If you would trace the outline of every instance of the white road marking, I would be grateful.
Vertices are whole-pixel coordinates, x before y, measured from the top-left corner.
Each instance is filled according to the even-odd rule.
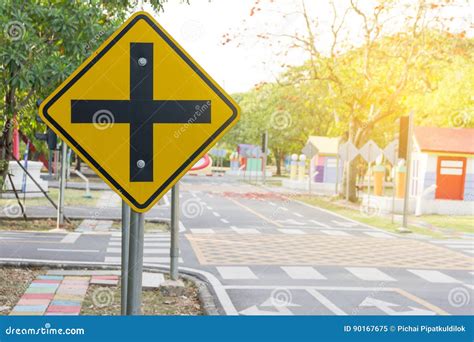
[[[338,226],[347,227],[353,227],[358,225],[357,223],[348,221],[342,221],[332,220],[333,223]]]
[[[38,251],[42,251],[61,252],[70,252],[75,253],[73,252],[88,253],[98,253],[101,251],[97,250],[93,250],[75,249],[61,249],[43,248],[37,248]]]
[[[164,241],[170,241],[170,237],[146,237],[145,235],[145,241],[153,241],[157,242]]]
[[[288,208],[284,207],[281,207],[281,206],[276,209],[279,210],[288,211]]]
[[[253,273],[249,267],[227,266],[223,266],[221,267],[216,267],[217,270],[223,279],[258,279],[257,276]]]
[[[268,202],[270,205],[275,206],[277,205],[275,203],[270,201],[271,202]]]
[[[298,217],[302,218],[305,217],[301,214],[294,212],[293,213],[294,215]]]
[[[295,235],[301,235],[306,234],[305,232],[299,229],[278,229],[281,233]]]
[[[472,246],[474,246],[474,240],[432,240],[429,242],[436,244],[450,244],[448,245],[455,244],[466,244]]]
[[[146,236],[145,234],[144,241],[147,242],[153,241],[156,242],[163,242],[170,241],[170,237],[168,236]],[[111,238],[110,241],[113,242],[121,242],[121,238]]]
[[[313,219],[308,220],[311,222],[312,222],[312,223],[323,227],[330,228],[330,226],[321,222],[317,221]]]
[[[462,249],[466,248],[468,250],[474,249],[474,245],[467,245],[455,244],[453,245],[447,245],[445,246],[450,248],[457,249]]]
[[[169,263],[170,259],[169,257],[144,257],[143,260],[144,263],[151,263],[149,264],[158,263]],[[121,257],[114,257],[116,256],[111,257],[107,256],[109,257],[105,257],[105,263],[120,263],[121,261]],[[178,262],[181,263],[183,262],[182,257],[178,258]]]
[[[219,213],[215,212],[213,212],[213,215],[217,217],[220,217],[221,215]]]
[[[144,249],[144,254],[164,254],[168,255],[170,251],[169,248],[146,248],[146,245]],[[110,247],[108,248],[107,249],[107,253],[121,253],[121,248]]]
[[[376,268],[366,267],[346,267],[347,270],[360,279],[370,281],[396,281],[393,278],[381,271]]]
[[[206,207],[208,210],[212,210],[214,209],[210,206],[206,206]]]
[[[229,223],[229,221],[225,219],[221,218],[220,221],[227,224]]]
[[[457,280],[448,275],[445,274],[439,271],[433,270],[421,270],[409,269],[408,271],[431,283],[457,283],[461,282]]]
[[[323,233],[328,235],[337,236],[352,236],[348,233],[343,231],[335,230],[319,230]]]
[[[236,233],[241,234],[259,234],[262,233],[258,230],[253,228],[238,228],[234,226],[231,226],[231,229],[235,231]]]
[[[326,277],[321,274],[316,270],[312,267],[306,266],[282,266],[281,269],[285,272],[286,272],[289,277],[296,280],[296,279],[301,280],[322,280],[327,279]]]
[[[171,243],[167,242],[146,242],[145,240],[144,245],[145,248],[150,247],[169,247]],[[121,242],[111,242],[110,241],[109,246],[116,246],[120,247],[121,246]]]
[[[80,236],[82,234],[73,232],[68,234],[59,242],[62,243],[68,243],[72,244],[76,242],[76,241]]]
[[[466,287],[470,288],[470,289],[474,290],[474,285],[470,284],[464,284],[466,283],[462,284]]]
[[[347,315],[344,311],[337,306],[327,298],[321,294],[321,293],[314,289],[307,289],[308,294],[309,293],[323,305],[332,312],[337,315]]]
[[[380,232],[364,232],[364,234],[374,237],[379,238],[394,238],[394,236]]]
[[[202,228],[196,229],[196,228],[194,229],[190,229],[191,233],[196,234],[213,234],[216,232],[212,229]]]

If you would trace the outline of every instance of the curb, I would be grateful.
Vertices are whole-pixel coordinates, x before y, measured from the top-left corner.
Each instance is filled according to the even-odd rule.
[[[209,288],[210,286],[208,281],[201,275],[193,273],[192,271],[187,270],[185,271],[180,271],[180,276],[194,283],[198,290],[198,297],[201,304],[204,315],[211,316],[221,315],[217,307],[212,293]],[[0,266],[13,267],[47,267],[50,269],[66,269],[70,270],[77,269],[86,269],[117,270],[121,270],[120,266],[107,264],[98,265],[84,264],[79,263],[75,264],[63,264],[61,263],[53,264],[40,261],[31,261],[27,262],[23,261],[4,261],[0,259]],[[155,266],[143,266],[143,271],[154,273],[163,273],[169,270],[165,267]]]

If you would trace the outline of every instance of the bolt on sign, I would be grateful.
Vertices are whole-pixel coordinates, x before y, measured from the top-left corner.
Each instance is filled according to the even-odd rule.
[[[184,50],[147,12],[138,12],[131,17],[110,37],[40,105],[39,113],[44,122],[53,130],[137,212],[144,212],[148,210],[239,120],[239,106]]]

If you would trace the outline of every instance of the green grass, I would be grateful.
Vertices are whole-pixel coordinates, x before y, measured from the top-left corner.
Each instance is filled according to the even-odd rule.
[[[393,233],[398,233],[397,230],[401,225],[396,222],[392,223],[391,218],[380,215],[376,215],[372,217],[365,215],[355,208],[344,206],[343,204],[325,197],[319,197],[302,195],[293,197],[293,198],[318,207],[329,210],[352,219],[387,231]],[[429,228],[419,227],[409,223],[409,228],[413,233],[431,236],[434,238],[442,238],[445,236],[440,232],[436,231]]]
[[[85,191],[76,189],[66,189],[65,194],[65,206],[95,206],[96,203],[100,196],[101,192],[91,192],[92,198],[84,198]],[[23,202],[23,196],[19,193],[20,200],[26,207],[31,206],[53,206],[46,197],[42,195],[36,198],[25,198],[25,202]],[[55,188],[50,188],[48,192],[49,197],[57,204],[58,200],[59,190]],[[16,203],[16,198],[2,198],[0,201],[0,207],[7,205]]]
[[[445,229],[452,229],[457,231],[462,232],[474,233],[474,216],[461,216],[439,215],[422,215],[419,219],[428,223],[435,227]]]

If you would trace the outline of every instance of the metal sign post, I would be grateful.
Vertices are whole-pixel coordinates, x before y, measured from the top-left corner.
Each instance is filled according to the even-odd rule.
[[[136,212],[135,210],[131,209],[130,218],[130,246],[129,253],[128,276],[127,299],[127,306],[126,315],[141,315],[142,274],[143,272],[143,256],[144,234],[144,214]]]
[[[178,280],[178,271],[179,249],[179,182],[173,186],[171,193],[171,230],[170,253],[170,276],[172,280]]]
[[[265,185],[266,179],[266,172],[267,160],[268,140],[268,133],[269,132],[265,131],[262,138],[262,148],[263,156],[262,177],[262,181],[263,185]]]
[[[130,207],[122,199],[122,239],[121,246],[122,244],[121,253],[121,292],[121,314],[126,316],[127,312],[127,299],[128,279],[129,257],[130,231]]]
[[[57,228],[64,223],[64,200],[66,181],[66,170],[67,150],[67,146],[63,140],[62,144],[61,153],[61,161],[60,180],[58,208],[57,221]]]
[[[405,192],[404,196],[403,217],[403,221],[402,228],[407,229],[408,227],[408,221],[409,199],[410,182],[411,164],[412,143],[413,125],[413,116],[414,114],[412,110],[409,115],[408,128],[407,148],[406,159],[406,169]]]

